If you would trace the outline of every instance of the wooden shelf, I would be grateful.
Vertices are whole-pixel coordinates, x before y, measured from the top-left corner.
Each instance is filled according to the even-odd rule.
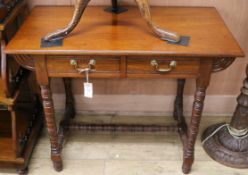
[[[4,163],[22,164],[24,163],[24,159],[22,158],[16,158],[16,154],[12,147],[13,142],[12,138],[0,138],[0,162],[1,164]]]
[[[11,137],[11,119],[10,112],[6,110],[6,111],[3,110],[2,112],[0,109],[0,140],[3,137]],[[31,119],[32,118],[32,114],[28,111],[30,109],[26,109],[26,111],[22,110],[17,111],[17,124],[18,122],[17,129],[17,133],[21,134],[22,132],[23,134],[28,126],[28,123]]]
[[[8,137],[7,138],[11,137],[11,131],[10,133],[11,129],[10,130],[11,126],[11,120],[10,113],[7,111],[0,111],[0,117],[1,115],[0,120],[0,139],[4,138]],[[1,140],[0,144],[0,148],[3,148],[1,146],[2,142],[3,143]],[[0,150],[1,151],[3,149]]]
[[[33,116],[32,110],[31,108],[29,109],[19,109],[16,111],[16,120],[17,126],[16,124],[17,134],[17,146],[19,143],[19,148],[22,150],[20,156],[17,156],[17,152],[14,148],[14,144],[16,144],[15,140],[12,138],[12,134],[11,115],[9,111],[5,110],[0,110],[0,167],[7,167],[5,166],[14,167],[22,167],[26,165],[29,159],[39,132],[41,128],[42,124],[42,117],[38,116],[35,121],[28,139],[26,142],[26,146],[21,147],[19,141],[20,138],[25,135]]]

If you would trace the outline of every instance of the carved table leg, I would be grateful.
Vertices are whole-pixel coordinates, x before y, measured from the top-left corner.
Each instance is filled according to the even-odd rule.
[[[49,136],[51,144],[51,158],[53,162],[55,170],[57,171],[61,171],[62,169],[62,163],[59,146],[58,142],[58,138],[56,124],[54,112],[54,107],[50,89],[49,85],[41,85],[41,92],[43,103],[44,112],[45,116],[45,120]]]
[[[70,119],[74,118],[75,116],[74,98],[72,93],[71,86],[71,79],[69,78],[64,78],[63,80],[64,82],[66,98],[65,111],[64,117],[62,121],[60,122],[59,135],[59,143],[61,150],[64,140],[65,136],[69,130],[68,128]]]
[[[185,79],[178,79],[177,82],[177,94],[176,98],[174,102],[174,111],[173,116],[176,121],[177,119],[178,125],[178,131],[182,141],[185,146],[187,139],[187,127],[183,113],[183,96],[185,81]]]
[[[184,157],[183,172],[187,174],[188,173],[190,172],[194,159],[194,147],[196,140],[199,128],[200,121],[203,108],[206,90],[206,88],[204,88],[198,87],[196,92],[195,94],[195,98],[193,106],[192,116],[191,121],[191,125],[189,129],[187,144],[187,147],[184,153]]]
[[[212,62],[210,61],[202,61],[199,70],[199,75],[196,81],[196,91],[195,93],[193,107],[192,112],[191,121],[188,132],[186,148],[184,145],[184,157],[183,165],[182,169],[185,174],[188,174],[194,161],[194,148],[199,129],[200,121],[201,121],[201,117],[204,105],[205,96],[206,94],[206,90],[209,84],[211,72],[212,70]]]

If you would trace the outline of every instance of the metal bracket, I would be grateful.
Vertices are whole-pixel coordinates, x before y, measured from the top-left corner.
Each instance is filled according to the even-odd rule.
[[[47,41],[42,38],[41,41],[41,45],[40,46],[41,48],[54,47],[59,46],[63,46],[63,39],[54,40],[48,41]]]
[[[112,7],[107,7],[109,8],[105,8],[104,11],[116,14],[124,13],[122,12],[128,11],[128,9],[123,7],[114,8]]]
[[[118,14],[122,13],[128,10],[127,8],[122,7],[118,6],[118,4],[117,0],[112,0],[111,3],[112,1],[112,6],[105,9],[103,9],[107,12]]]
[[[168,44],[180,45],[184,46],[188,46],[190,41],[190,36],[181,36],[179,42],[167,41]]]

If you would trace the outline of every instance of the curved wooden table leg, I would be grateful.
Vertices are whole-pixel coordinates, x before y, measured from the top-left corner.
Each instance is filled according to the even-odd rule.
[[[49,136],[51,145],[51,158],[53,162],[54,167],[56,171],[61,171],[62,169],[62,162],[61,155],[58,142],[58,137],[56,124],[54,110],[53,99],[52,101],[51,91],[49,85],[41,85],[41,93],[43,102],[43,106],[45,115],[45,120]]]
[[[175,32],[174,32],[167,30],[162,29],[156,26],[152,19],[150,11],[150,6],[148,0],[135,0],[140,10],[140,12],[143,18],[144,18],[148,25],[153,31],[155,33],[163,40],[165,40],[175,42],[179,42],[180,40],[180,36]]]
[[[204,105],[204,102],[206,94],[206,90],[209,84],[212,68],[212,61],[207,61],[203,62],[203,60],[199,69],[199,76],[196,81],[196,90],[194,98],[191,121],[188,132],[187,141],[187,142],[184,148],[183,166],[182,169],[185,174],[187,174],[190,172],[192,165],[194,161],[194,149],[199,129],[202,113]]]
[[[76,27],[80,20],[85,9],[90,1],[91,0],[78,0],[77,5],[76,3],[75,8],[73,16],[70,22],[67,27],[58,30],[52,33],[47,34],[44,38],[45,41],[49,41],[62,39],[71,32],[72,32],[75,27]]]

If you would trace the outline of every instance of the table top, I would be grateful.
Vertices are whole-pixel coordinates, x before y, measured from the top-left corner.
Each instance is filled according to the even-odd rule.
[[[87,7],[85,12],[79,24],[76,28],[68,37],[64,39],[64,43],[62,47],[40,48],[40,39],[47,34],[61,28],[65,27],[71,19],[74,7],[35,7],[18,32],[5,49],[6,54],[38,54],[51,55],[55,54],[70,55],[74,54],[89,55],[143,55],[176,56],[213,57],[241,57],[245,55],[228,29],[224,22],[215,8],[207,7],[151,7],[151,11],[154,21],[159,27],[178,32],[181,35],[186,35],[191,37],[189,47],[169,44],[159,38],[152,32],[143,19],[140,14],[137,7],[128,7],[128,11],[118,15],[105,12],[101,6],[95,7]]]

